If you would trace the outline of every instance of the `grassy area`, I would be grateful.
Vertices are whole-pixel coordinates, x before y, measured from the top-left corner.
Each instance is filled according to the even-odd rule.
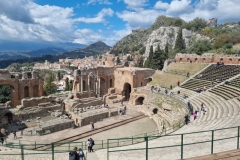
[[[155,71],[155,72],[152,77],[153,80],[148,84],[150,85],[154,85],[156,84],[162,87],[166,87],[169,88],[171,84],[173,87],[177,85],[177,81],[179,80],[181,82],[185,81],[188,78],[185,76],[169,73],[165,73],[160,71]]]
[[[172,63],[167,71],[168,72],[175,72],[179,74],[184,74],[185,76],[188,71],[190,74],[190,76],[196,73],[208,65],[209,64],[205,64],[191,63]]]

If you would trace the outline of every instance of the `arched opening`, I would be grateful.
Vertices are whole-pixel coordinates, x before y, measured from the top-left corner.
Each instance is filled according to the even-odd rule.
[[[8,121],[8,123],[12,123],[13,120],[12,113],[9,112],[4,115],[7,119]]]
[[[33,88],[33,97],[38,97],[38,91],[39,93],[38,89],[38,85],[34,85]]]
[[[90,79],[89,84],[89,88],[91,92],[92,89],[92,81]]]
[[[100,96],[103,96],[105,93],[106,87],[106,83],[104,78],[100,77]]]
[[[144,97],[138,97],[135,101],[135,105],[143,105]]]
[[[182,60],[182,58],[180,58],[179,62],[183,61]]]
[[[10,85],[4,84],[5,85],[0,85],[0,103],[2,104],[6,103],[6,102],[11,100]]]
[[[141,82],[141,86],[143,86],[143,82]]]
[[[30,97],[29,96],[29,88],[30,87],[26,86],[24,88],[24,98]]]
[[[155,108],[151,111],[155,114],[157,114],[158,110],[159,109]]]
[[[83,86],[82,84],[83,88],[83,91],[86,91],[86,83],[83,79]]]
[[[123,89],[125,97],[125,100],[128,101],[130,97],[131,89],[131,85],[129,83],[125,83],[124,85],[124,89]]]
[[[111,78],[110,81],[110,87],[113,87],[113,83]]]
[[[105,65],[105,62],[103,62],[103,65]]]

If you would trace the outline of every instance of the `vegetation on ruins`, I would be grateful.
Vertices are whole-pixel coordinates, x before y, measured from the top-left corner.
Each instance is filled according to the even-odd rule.
[[[10,99],[10,86],[8,85],[0,85],[0,103],[7,103],[5,102],[10,101],[11,97]]]
[[[140,67],[141,69],[144,65],[142,64],[144,64],[144,60],[143,56],[140,56],[137,60],[136,64],[135,62],[135,67]]]
[[[48,93],[52,93],[56,92],[58,87],[57,86],[54,82],[55,78],[55,75],[53,74],[48,75],[45,79],[44,90]]]
[[[183,51],[185,48],[184,41],[182,35],[182,30],[181,28],[178,32],[177,39],[176,37],[175,47],[174,48],[175,52],[183,52]]]

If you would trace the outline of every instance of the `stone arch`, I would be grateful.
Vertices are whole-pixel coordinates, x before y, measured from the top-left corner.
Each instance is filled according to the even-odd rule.
[[[158,110],[159,109],[155,108],[151,111],[155,114],[157,114]]]
[[[114,80],[110,79],[110,87],[113,87],[113,81]]]
[[[103,96],[105,94],[106,86],[106,82],[104,78],[102,77],[100,77],[100,96]]]
[[[86,83],[84,79],[83,82],[83,91],[86,91]]]
[[[29,97],[29,88],[30,87],[26,86],[24,88],[24,98]]]
[[[131,88],[131,85],[129,83],[125,83],[124,86],[123,90],[126,102],[127,101],[130,99]]]
[[[136,98],[135,103],[135,105],[143,105],[143,102],[145,98],[143,96],[139,96],[141,97]]]
[[[0,80],[0,85],[9,85],[10,87],[10,100],[8,104],[10,105],[8,106],[14,107],[19,104],[20,97],[18,89],[18,83],[16,81],[8,80]]]
[[[4,117],[7,117],[8,123],[11,123],[13,120],[13,116],[11,112],[6,112],[8,113],[5,113]]]
[[[38,97],[38,91],[39,93],[38,87],[39,89],[38,85],[34,85],[33,88],[33,97]]]

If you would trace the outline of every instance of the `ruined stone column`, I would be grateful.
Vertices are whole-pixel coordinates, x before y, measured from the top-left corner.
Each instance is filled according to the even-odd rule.
[[[84,77],[80,76],[81,89],[81,93],[83,93],[83,78]]]

